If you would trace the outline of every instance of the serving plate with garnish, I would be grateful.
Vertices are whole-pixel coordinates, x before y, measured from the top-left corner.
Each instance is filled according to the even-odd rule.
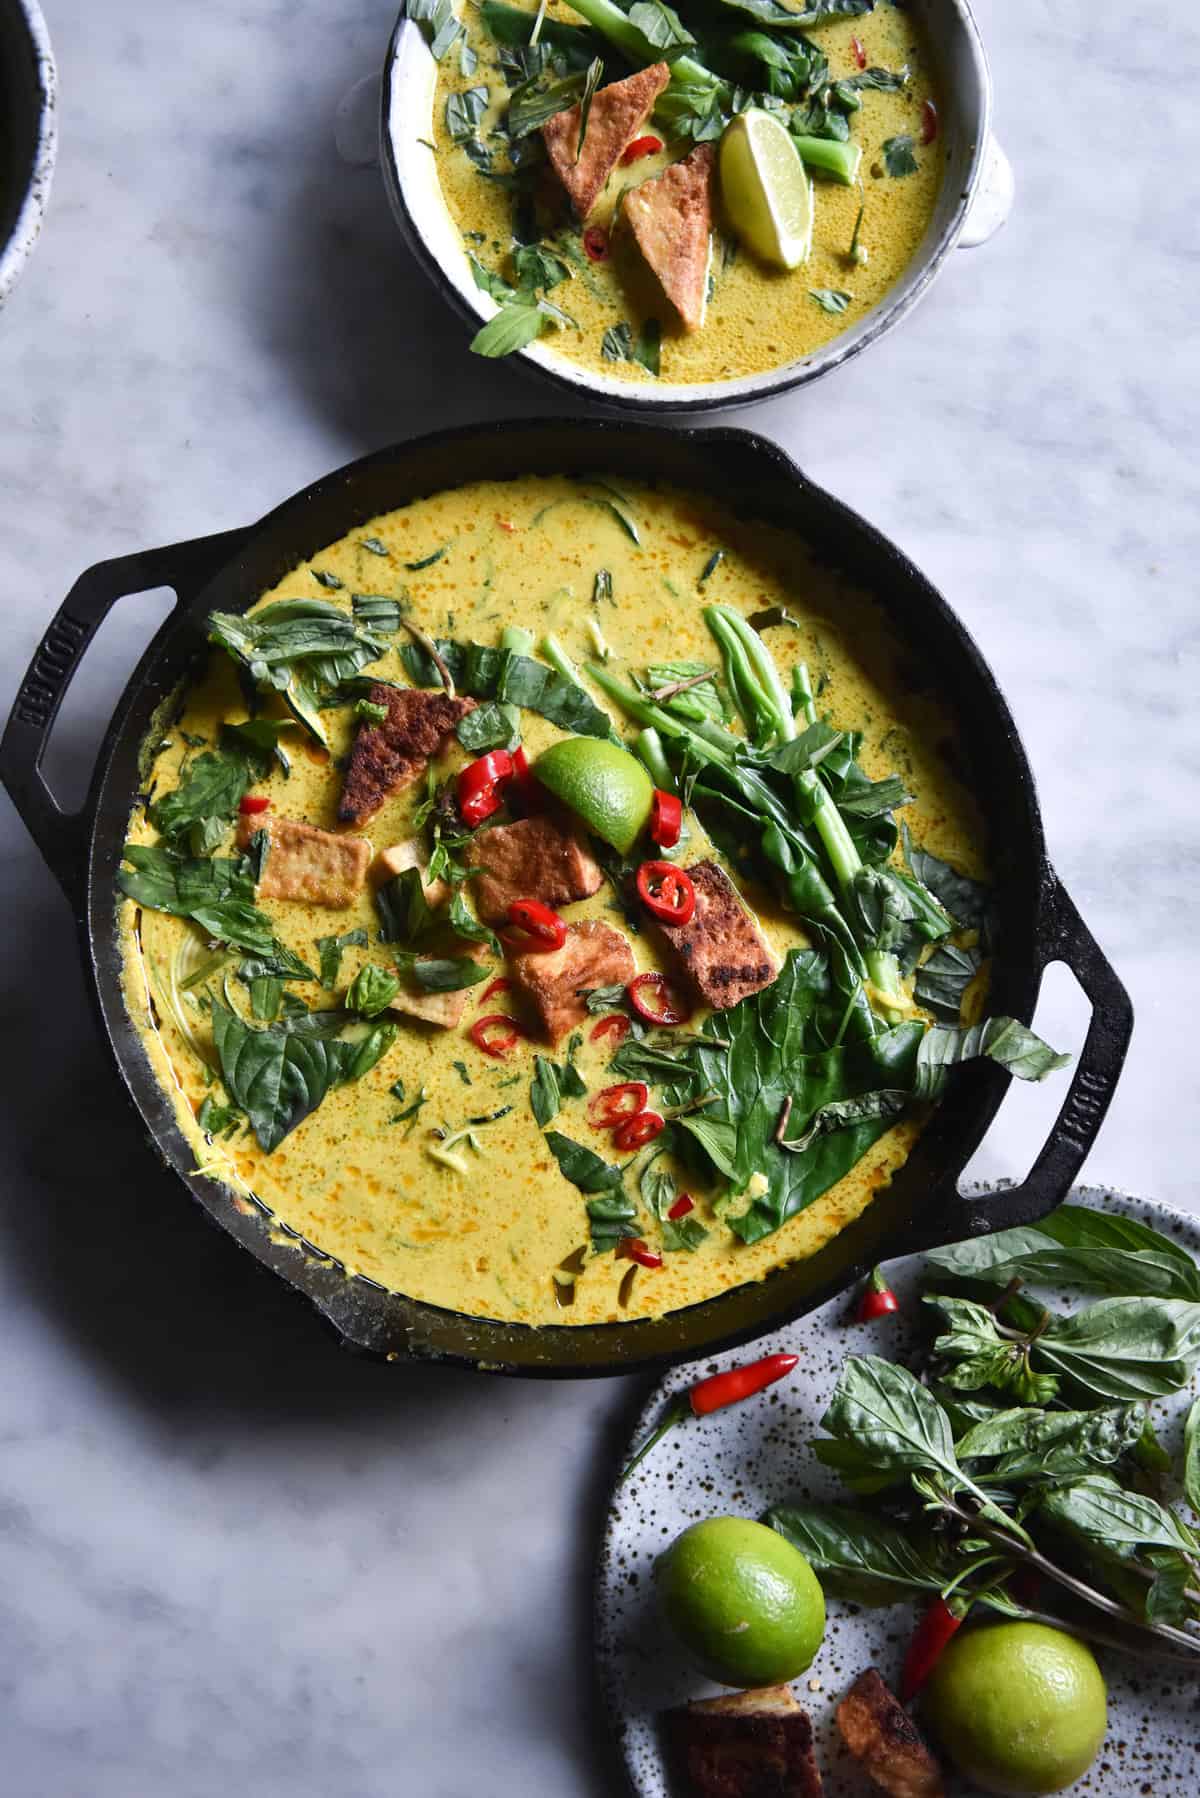
[[[1090,1642],[1108,1687],[1108,1725],[1101,1749],[1077,1789],[1102,1798],[1194,1798],[1200,1769],[1194,1718],[1200,1647],[1195,1594],[1169,1597],[1154,1581],[1193,1568],[1200,1479],[1195,1368],[1200,1351],[1200,1220],[1155,1201],[1087,1186],[1038,1228],[889,1263],[884,1271],[898,1308],[861,1324],[856,1301],[844,1295],[755,1345],[754,1356],[797,1355],[795,1370],[746,1402],[697,1418],[690,1407],[631,1469],[632,1457],[673,1417],[698,1378],[749,1360],[745,1352],[674,1369],[652,1392],[633,1430],[604,1528],[595,1586],[597,1675],[633,1790],[642,1798],[687,1798],[664,1761],[663,1714],[718,1691],[696,1671],[659,1617],[653,1566],[664,1549],[690,1524],[724,1514],[769,1521],[806,1554],[827,1592],[825,1643],[793,1689],[812,1719],[815,1753],[829,1798],[851,1798],[873,1788],[840,1739],[834,1711],[852,1682],[870,1666],[898,1689],[922,1613],[944,1584],[965,1598],[994,1584],[995,1609],[981,1596],[968,1609],[964,1634],[1001,1616],[1051,1619]],[[964,1483],[940,1505],[909,1487],[913,1474],[937,1487],[941,1475],[917,1456],[897,1475],[886,1448],[854,1439],[853,1402],[880,1367],[901,1431],[914,1420],[910,1372],[922,1377],[916,1406],[941,1406],[956,1444],[986,1448],[979,1422],[1020,1412],[1030,1453],[955,1454]],[[973,1485],[994,1496],[1004,1518],[989,1537],[1000,1559],[972,1571],[950,1509],[981,1510]],[[887,1558],[890,1519],[903,1522],[904,1570]],[[947,1790],[963,1798],[985,1788],[957,1780],[947,1765]],[[1011,1535],[1018,1500],[1032,1548]],[[998,1349],[1001,1369],[983,1364]]]

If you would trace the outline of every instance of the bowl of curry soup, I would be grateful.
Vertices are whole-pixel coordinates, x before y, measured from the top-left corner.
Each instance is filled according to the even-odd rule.
[[[1122,1058],[1128,1001],[1046,866],[1034,789],[1007,709],[963,627],[897,551],[748,433],[525,422],[422,439],[341,470],[248,530],[100,566],[82,580],[47,633],[0,746],[0,774],[79,911],[106,1034],[145,1127],[200,1204],[255,1255],[308,1295],[355,1347],[527,1372],[600,1373],[703,1352],[803,1311],[895,1248],[1037,1216],[1060,1199],[1101,1119]],[[103,611],[150,580],[175,586],[181,603],[133,677],[104,744],[83,826],[52,805],[37,769],[56,706]],[[1057,1080],[1071,1097],[1037,1172],[981,1216],[959,1199],[954,1179],[991,1120],[1010,1075]],[[1080,969],[1098,1014],[1075,1074],[1028,1027],[1042,965],[1051,956]]]
[[[56,73],[46,25],[35,0],[0,0],[0,305],[11,290],[26,263],[39,234],[46,207],[56,152]]]
[[[965,0],[926,0],[903,9],[873,0],[816,0],[806,10],[781,0],[697,0],[678,10],[654,0],[621,11],[608,0],[584,2],[414,0],[396,26],[384,74],[380,156],[397,221],[420,263],[472,328],[471,348],[484,357],[513,356],[563,387],[624,407],[694,409],[740,405],[815,379],[877,339],[918,301],[956,243],[980,243],[1002,223],[1012,196],[1011,170],[989,134],[990,84],[983,48]]]

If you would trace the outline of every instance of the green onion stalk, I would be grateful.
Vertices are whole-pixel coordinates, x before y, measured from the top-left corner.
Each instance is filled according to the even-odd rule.
[[[789,697],[770,652],[758,634],[738,611],[725,605],[708,605],[702,613],[722,653],[726,680],[750,737],[759,746],[794,741],[796,733],[794,698],[807,726],[817,723],[815,704],[806,668],[801,664],[794,677],[793,695]],[[822,844],[843,899],[855,913],[854,886],[865,864],[834,800],[811,767],[792,774],[796,791]],[[876,946],[862,945],[866,973],[884,999],[903,1006],[907,1002],[896,957]]]
[[[657,736],[657,748],[664,751],[664,738],[686,749],[718,785],[700,789],[726,806],[741,813],[759,834],[763,856],[782,878],[780,883],[787,905],[822,934],[834,939],[861,980],[869,971],[852,932],[838,909],[834,894],[823,877],[815,853],[788,808],[758,772],[739,761],[739,739],[712,721],[689,723],[675,717],[666,708],[625,685],[601,665],[588,663],[585,670],[596,685],[634,720]],[[725,788],[733,788],[736,799]]]

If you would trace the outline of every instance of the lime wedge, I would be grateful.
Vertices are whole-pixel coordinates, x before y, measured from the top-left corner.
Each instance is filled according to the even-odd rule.
[[[722,192],[729,217],[739,237],[762,259],[790,270],[807,260],[811,248],[813,225],[812,185],[787,130],[770,112],[752,108],[737,117],[722,136],[719,149],[719,168]]]
[[[646,823],[652,803],[653,786],[642,764],[630,753],[610,741],[587,737],[570,737],[549,747],[531,765],[535,777],[586,824],[592,832],[624,855],[628,853]]]

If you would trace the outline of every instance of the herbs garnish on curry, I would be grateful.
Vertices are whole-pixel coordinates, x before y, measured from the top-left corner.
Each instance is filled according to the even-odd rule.
[[[471,344],[480,355],[504,356],[541,338],[556,354],[632,382],[721,380],[763,371],[802,358],[860,320],[899,279],[930,223],[943,167],[939,103],[921,30],[912,14],[882,0],[821,0],[805,7],[774,0],[691,0],[678,12],[661,0],[542,0],[540,5],[481,0],[455,9],[451,0],[409,0],[408,16],[420,25],[439,64],[430,144],[440,185],[476,284],[499,308]]]
[[[629,1320],[695,1303],[813,1252],[866,1207],[905,1159],[955,1063],[984,1054],[1025,1078],[1039,1078],[1062,1060],[1017,1021],[985,1016],[990,917],[980,823],[942,754],[953,729],[932,698],[903,691],[886,626],[874,603],[782,531],[733,517],[709,499],[597,476],[474,483],[376,518],[294,570],[243,614],[212,614],[206,665],[168,707],[144,749],[144,789],[131,819],[117,908],[129,1009],[203,1171],[330,1256],[392,1288],[466,1313],[539,1324]]]

